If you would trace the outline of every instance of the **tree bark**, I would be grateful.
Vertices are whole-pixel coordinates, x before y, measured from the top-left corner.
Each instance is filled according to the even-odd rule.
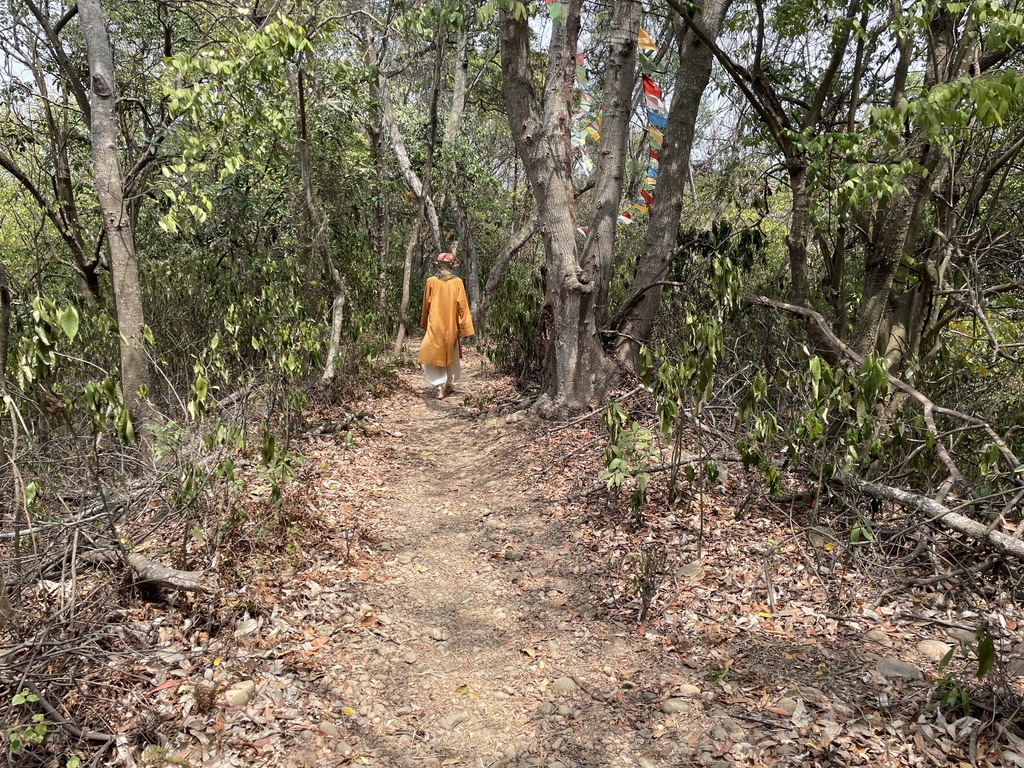
[[[116,80],[112,50],[99,0],[81,0],[78,4],[80,21],[85,41],[91,80],[91,135],[92,155],[98,199],[106,236],[119,338],[122,389],[126,405],[135,416],[141,415],[142,402],[138,397],[139,388],[149,386],[150,368],[143,347],[143,332],[145,323],[137,258],[132,229],[124,194],[124,179],[117,148]]]
[[[601,345],[593,318],[595,281],[582,267],[576,250],[576,218],[572,179],[571,124],[571,91],[575,76],[575,56],[580,26],[580,0],[563,2],[563,18],[552,29],[542,107],[538,109],[530,60],[530,30],[527,18],[518,20],[504,8],[500,10],[499,30],[504,99],[509,118],[510,130],[534,194],[545,248],[546,295],[541,317],[550,334],[546,341],[542,369],[542,393],[535,408],[545,418],[562,418],[603,398],[615,372]]]
[[[608,316],[607,298],[611,275],[613,249],[623,188],[623,172],[627,148],[637,47],[637,31],[642,9],[637,0],[617,0],[613,9],[610,44],[603,101],[602,134],[598,150],[593,193],[593,212],[582,254],[582,265],[587,278],[595,287],[584,299],[583,316],[590,327],[586,334],[598,336],[598,327]]]
[[[648,286],[662,280],[674,256],[697,118],[702,95],[710,78],[713,56],[711,50],[688,28],[681,42],[679,63],[675,79],[676,87],[670,107],[659,164],[658,178],[654,204],[651,209],[644,245],[629,295],[643,291],[643,298],[623,318],[617,329],[623,331],[616,343],[616,354],[622,361],[635,366],[640,345],[649,339],[661,297],[661,286],[647,290]],[[704,3],[700,18],[689,23],[701,25],[704,34],[713,39],[720,33],[731,0],[709,0]]]

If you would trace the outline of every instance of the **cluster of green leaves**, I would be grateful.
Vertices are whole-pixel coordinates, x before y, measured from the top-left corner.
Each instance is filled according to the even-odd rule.
[[[256,29],[242,25],[229,44],[194,55],[182,52],[168,59],[162,87],[171,117],[178,120],[173,142],[177,147],[179,160],[163,165],[164,193],[170,204],[160,221],[161,228],[170,233],[204,223],[214,207],[203,178],[212,171],[218,183],[225,184],[247,164],[259,169],[268,160],[280,161],[281,145],[293,136],[294,124],[286,67],[295,57],[313,50],[301,26],[281,15],[277,21]],[[210,168],[211,158],[216,167]]]
[[[527,263],[517,262],[509,265],[504,280],[492,302],[487,326],[501,330],[493,332],[482,342],[482,348],[488,358],[499,370],[517,375],[522,380],[537,372],[540,363],[537,346],[538,336],[537,327],[544,287],[540,270]]]
[[[778,416],[768,404],[768,385],[763,371],[758,371],[739,405],[738,417],[743,433],[739,445],[745,466],[758,466],[764,471],[766,483],[773,493],[781,492],[781,471],[771,460],[776,450],[781,450],[786,466],[800,467],[822,482],[827,482],[838,473],[865,475],[882,454],[883,436],[877,422],[877,408],[888,393],[888,373],[884,358],[871,354],[858,369],[836,368],[817,356],[810,356],[805,371],[780,371],[776,384],[787,394],[788,425],[782,430]],[[886,439],[898,443],[906,442],[906,431],[900,422],[888,423]]]
[[[604,471],[601,476],[608,488],[617,494],[629,478],[634,478],[634,488],[631,497],[631,511],[637,522],[643,522],[643,509],[647,501],[647,493],[651,478],[650,473],[644,470],[654,463],[660,454],[651,431],[630,418],[620,404],[614,401],[608,401],[600,420],[609,435],[609,444],[604,453]]]
[[[948,651],[939,663],[940,671],[948,670],[958,649],[965,663],[976,665],[973,671],[973,677],[977,680],[984,678],[995,664],[996,656],[994,639],[986,623],[982,622],[976,629],[974,641],[962,640]],[[934,685],[940,710],[945,712],[959,709],[965,717],[971,714],[971,684],[950,669]]]

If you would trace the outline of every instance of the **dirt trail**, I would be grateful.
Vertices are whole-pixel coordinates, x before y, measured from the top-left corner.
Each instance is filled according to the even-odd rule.
[[[353,713],[338,720],[344,752],[350,747],[373,766],[671,766],[688,764],[703,730],[699,705],[669,716],[660,712],[664,701],[682,681],[666,660],[640,655],[625,638],[630,629],[594,621],[585,559],[574,549],[574,531],[550,512],[539,476],[544,460],[528,427],[473,417],[473,404],[493,378],[470,353],[456,394],[438,402],[416,372],[403,373],[399,407],[381,428],[392,443],[393,462],[378,469],[387,501],[378,505],[370,527],[378,541],[357,579],[354,592],[369,631],[351,633],[352,641],[337,651],[342,665],[333,671],[333,695]],[[340,620],[349,624],[362,618],[349,613]]]
[[[745,492],[740,483],[718,487],[707,514],[703,559],[696,559],[697,506],[691,500],[647,511],[643,527],[628,524],[628,512],[594,498],[594,508],[568,499],[572,490],[593,484],[599,440],[583,425],[557,429],[521,412],[508,419],[517,393],[469,351],[457,393],[439,402],[416,370],[405,370],[389,396],[366,401],[352,438],[336,426],[345,414],[326,412],[297,447],[308,459],[286,494],[298,536],[271,551],[290,553],[286,565],[269,557],[247,563],[255,578],[229,599],[239,617],[222,659],[201,673],[217,684],[224,708],[192,706],[182,686],[174,701],[166,676],[196,679],[196,669],[171,669],[152,678],[155,691],[166,691],[166,719],[184,718],[175,753],[204,766],[326,767],[331,766],[521,768],[674,768],[686,766],[918,765],[915,750],[949,755],[962,740],[914,719],[929,703],[936,666],[963,625],[937,592],[933,609],[923,603],[875,607],[868,599],[877,591],[833,543],[808,544],[786,515],[735,514]],[[646,630],[636,624],[633,557],[646,538],[665,546],[654,619]],[[578,468],[565,457],[581,448]]]

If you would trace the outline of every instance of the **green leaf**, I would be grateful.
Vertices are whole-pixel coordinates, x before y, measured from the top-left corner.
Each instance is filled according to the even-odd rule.
[[[978,660],[978,666],[977,677],[980,679],[986,674],[993,664],[995,660],[995,652],[994,643],[992,637],[989,633],[985,632],[979,644],[977,652]]]
[[[945,669],[951,661],[955,652],[955,648],[951,648],[943,657],[940,661],[938,666],[940,670]]]
[[[201,402],[205,400],[208,392],[208,382],[201,373],[197,376],[195,385],[196,399]]]
[[[122,443],[127,445],[133,441],[134,437],[134,432],[129,413],[127,408],[122,407],[118,410],[115,425],[118,437]]]

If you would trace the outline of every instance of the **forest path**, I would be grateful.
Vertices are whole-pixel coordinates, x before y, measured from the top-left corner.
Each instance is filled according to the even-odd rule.
[[[328,768],[351,765],[385,768],[680,768],[684,766],[922,765],[922,754],[963,756],[971,740],[933,725],[935,682],[945,674],[938,660],[974,632],[944,586],[879,606],[874,601],[890,583],[873,576],[870,555],[839,546],[843,535],[817,525],[817,544],[789,512],[769,503],[751,509],[749,487],[737,471],[700,495],[689,485],[675,503],[666,502],[663,483],[638,520],[629,510],[629,495],[587,494],[601,472],[602,433],[592,419],[556,426],[515,410],[520,395],[471,348],[455,393],[440,402],[415,368],[402,369],[388,391],[352,404],[320,408],[293,449],[304,458],[279,510],[267,510],[265,477],[252,474],[253,511],[232,566],[241,583],[221,601],[235,628],[230,635],[192,617],[181,632],[167,619],[147,696],[177,735],[168,745],[191,764],[221,768]],[[637,552],[661,552],[648,625],[638,625]],[[1006,647],[1015,648],[1024,619],[1005,607]],[[970,747],[975,764],[999,764],[1000,744]],[[966,656],[950,666],[964,680],[974,673]],[[211,690],[176,682],[202,678],[216,687]]]
[[[642,644],[625,640],[635,629],[605,623],[595,617],[586,562],[574,539],[574,529],[558,515],[559,500],[545,490],[544,470],[557,460],[545,450],[541,425],[507,424],[505,418],[482,418],[478,406],[503,384],[474,351],[468,351],[456,393],[439,402],[418,371],[404,371],[374,440],[387,443],[388,462],[377,465],[369,478],[362,469],[334,479],[358,483],[366,494],[361,515],[373,543],[358,565],[351,601],[359,610],[340,617],[350,641],[332,652],[340,656],[332,674],[332,699],[343,708],[337,726],[342,754],[382,766],[674,766],[690,764],[707,725],[698,706],[673,699],[678,714],[662,714],[663,702],[683,684],[678,672]],[[729,720],[730,737],[742,738],[742,727]]]

